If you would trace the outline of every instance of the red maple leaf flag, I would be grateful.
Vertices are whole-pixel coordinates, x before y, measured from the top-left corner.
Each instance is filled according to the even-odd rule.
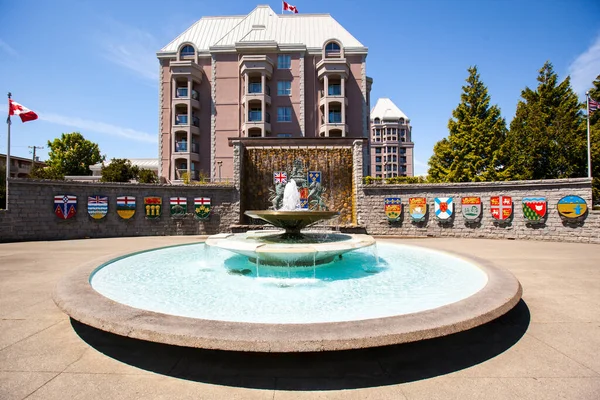
[[[17,115],[21,118],[22,122],[32,121],[38,119],[38,115],[34,112],[18,103],[13,101],[14,100],[9,99],[9,116]]]
[[[294,13],[298,13],[298,11],[297,7],[289,4],[285,1],[283,1],[283,10],[285,11],[289,11]]]

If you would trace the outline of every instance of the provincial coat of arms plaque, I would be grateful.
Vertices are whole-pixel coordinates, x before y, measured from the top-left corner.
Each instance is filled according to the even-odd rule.
[[[389,222],[395,222],[400,220],[402,209],[402,203],[401,198],[397,197],[386,197],[384,200],[384,210]]]
[[[136,198],[133,196],[118,196],[117,199],[117,214],[123,219],[127,220],[133,217],[136,211]]]
[[[512,215],[513,207],[512,198],[508,196],[492,196],[490,199],[490,210],[493,218],[499,221],[505,221],[509,220]]]
[[[558,201],[557,208],[560,216],[569,219],[579,219],[585,216],[587,209],[587,205],[586,201],[582,198],[578,196],[573,195],[569,195],[562,198]]]
[[[482,208],[481,201],[480,197],[463,197],[461,200],[463,217],[469,222],[477,221],[480,217]]]
[[[452,197],[443,197],[439,198],[434,198],[434,209],[436,218],[443,221],[451,218],[453,214],[454,210],[454,205]]]
[[[195,217],[200,220],[204,220],[208,219],[210,215],[211,205],[211,199],[204,197],[198,197],[194,199],[194,203]]]
[[[108,196],[88,196],[88,202],[87,206],[89,215],[93,218],[97,220],[104,218],[108,212]]]
[[[77,197],[73,195],[55,195],[54,198],[54,211],[56,216],[61,219],[69,219],[75,216],[77,209]]]
[[[171,197],[170,200],[170,212],[172,217],[181,217],[186,215],[187,211],[187,198],[183,197]]]
[[[538,223],[543,221],[546,215],[547,211],[547,202],[545,197],[524,197],[522,201],[523,212],[524,216],[528,221],[533,223],[538,222]]]
[[[425,197],[417,197],[413,198],[409,198],[409,213],[413,221],[417,222],[422,221],[425,217],[427,210],[427,201]]]
[[[160,218],[161,214],[162,204],[162,197],[157,197],[151,196],[153,197],[144,197],[144,204],[145,214],[146,218],[152,219],[156,219]]]

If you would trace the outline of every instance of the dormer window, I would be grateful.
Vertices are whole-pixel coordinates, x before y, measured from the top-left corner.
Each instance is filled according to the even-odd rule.
[[[399,124],[404,124],[405,122],[404,118],[400,118],[399,120]]]
[[[375,118],[374,120],[374,124],[380,124],[380,118]]]
[[[193,46],[189,45],[185,45],[180,51],[180,56],[181,58],[188,57],[193,57],[195,53]]]
[[[341,49],[339,44],[335,42],[330,42],[326,44],[325,49],[325,57],[330,58],[339,58],[341,55]]]

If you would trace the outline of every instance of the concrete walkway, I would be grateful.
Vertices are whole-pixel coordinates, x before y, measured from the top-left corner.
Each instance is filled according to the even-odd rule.
[[[108,255],[173,244],[199,241],[197,237],[149,237],[136,238],[0,244],[0,399],[224,399],[444,399],[600,399],[600,249],[598,245],[464,239],[416,239],[402,241],[419,246],[452,250],[489,260],[512,271],[520,281],[524,290],[523,301],[509,313],[497,320],[473,330],[429,341],[382,348],[319,354],[245,354],[182,348],[137,341],[109,334],[72,321],[55,306],[51,298],[53,287],[65,272],[85,262]]]

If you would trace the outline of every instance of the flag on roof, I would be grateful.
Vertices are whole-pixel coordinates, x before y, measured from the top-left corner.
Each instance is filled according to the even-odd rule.
[[[285,1],[283,1],[283,10],[285,11],[289,11],[294,13],[298,13],[298,10],[296,6],[291,5]]]
[[[22,122],[32,121],[38,119],[38,115],[34,112],[18,103],[13,101],[12,99],[9,99],[9,117],[13,115],[17,115],[21,118]]]

